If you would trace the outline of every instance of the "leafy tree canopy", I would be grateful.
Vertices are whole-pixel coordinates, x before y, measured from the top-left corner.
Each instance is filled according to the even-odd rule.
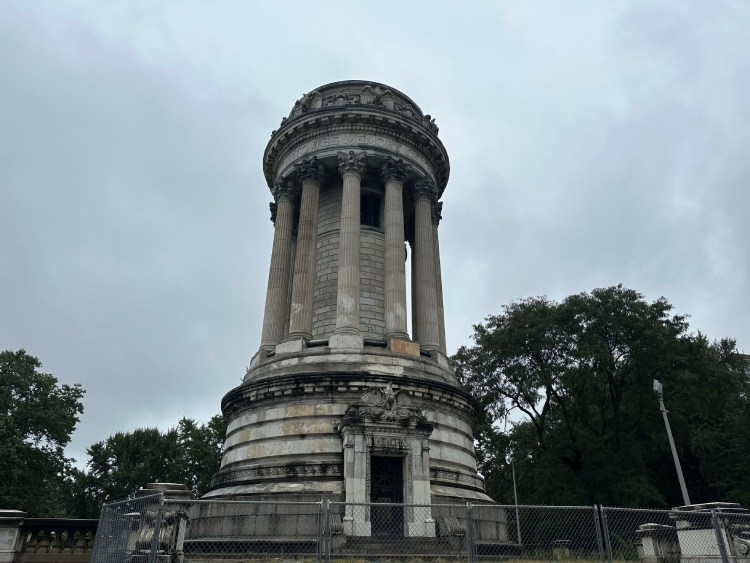
[[[212,477],[219,469],[226,426],[222,415],[215,415],[207,423],[199,424],[191,418],[182,418],[174,428],[164,431],[154,428],[137,429],[131,432],[119,432],[102,441],[94,443],[87,450],[89,457],[86,473],[79,471],[74,474],[72,482],[74,511],[80,516],[97,517],[103,503],[130,498],[142,487],[151,482],[172,482],[186,484],[197,497],[209,491]]]
[[[627,506],[674,506],[682,503],[657,398],[652,389],[653,378],[662,381],[672,427],[692,501],[727,500],[750,504],[750,432],[750,384],[741,358],[731,340],[709,342],[704,335],[690,333],[686,317],[672,314],[672,307],[664,297],[649,303],[635,290],[616,286],[570,296],[559,303],[538,296],[507,305],[501,313],[474,327],[474,346],[462,347],[452,359],[458,375],[485,410],[477,426],[477,448],[480,470],[485,473],[490,494],[500,501],[513,502],[509,462],[515,463],[520,503],[571,504],[604,503]],[[509,431],[499,429],[504,421]]]
[[[83,410],[82,399],[84,391],[80,385],[60,384],[53,375],[41,372],[42,364],[38,359],[22,350],[0,352],[0,506],[23,510],[37,517],[56,517],[69,515],[63,486],[72,471],[72,460],[65,457],[64,448],[68,443]]]

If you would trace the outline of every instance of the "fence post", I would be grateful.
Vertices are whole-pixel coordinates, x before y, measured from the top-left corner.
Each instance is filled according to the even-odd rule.
[[[470,563],[475,563],[476,559],[475,546],[473,509],[472,502],[466,502],[466,541],[468,559]]]
[[[161,526],[164,509],[164,504],[165,498],[163,493],[160,493],[159,502],[159,506],[153,527],[153,534],[149,556],[149,563],[156,563],[159,547]]]
[[[711,511],[711,518],[713,526],[715,533],[717,544],[721,558],[723,563],[729,563],[729,559],[726,547],[724,540],[724,535],[716,512],[713,508]]]
[[[599,557],[601,563],[605,563],[604,548],[602,538],[602,524],[601,519],[599,515],[600,507],[599,505],[593,505],[593,510],[595,527],[597,542],[598,543]]]
[[[318,563],[329,562],[332,548],[332,531],[330,507],[330,498],[323,498],[320,502],[320,506],[321,510],[320,515],[321,520],[320,533],[320,538],[318,552]]]
[[[602,525],[602,531],[608,559],[609,563],[613,562],[612,550],[608,527],[607,517],[606,512],[606,508],[599,505],[601,517]]]

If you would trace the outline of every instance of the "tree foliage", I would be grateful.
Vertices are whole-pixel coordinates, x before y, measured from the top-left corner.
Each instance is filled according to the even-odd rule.
[[[83,410],[82,399],[84,391],[80,385],[60,384],[53,375],[41,372],[42,362],[22,350],[0,352],[0,506],[23,510],[37,517],[55,517],[68,515],[65,485],[72,471],[72,460],[65,457],[64,450]]]
[[[226,425],[221,415],[215,415],[207,423],[199,424],[191,418],[182,418],[174,428],[164,431],[154,428],[137,429],[131,432],[119,432],[102,441],[94,443],[87,450],[89,457],[86,472],[76,471],[73,481],[75,511],[81,516],[97,516],[103,503],[130,498],[142,487],[151,482],[173,482],[187,485],[197,497],[209,490],[212,478],[219,468]]]
[[[672,314],[672,307],[664,297],[649,303],[636,291],[618,286],[570,296],[559,304],[542,297],[511,303],[499,314],[474,327],[474,346],[462,347],[452,359],[459,375],[487,412],[478,425],[478,459],[492,495],[499,500],[512,502],[508,461],[513,460],[518,478],[519,502],[555,504],[605,503],[627,506],[668,506],[682,503],[656,395],[652,389],[653,378],[663,381],[672,427],[691,496],[694,501],[727,500],[750,503],[750,464],[747,459],[750,412],[748,378],[733,341],[709,342],[703,335],[689,333],[686,317]],[[510,420],[508,432],[501,432],[497,425]]]

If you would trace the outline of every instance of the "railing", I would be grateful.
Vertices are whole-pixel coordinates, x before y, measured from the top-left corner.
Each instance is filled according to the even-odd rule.
[[[476,503],[420,505],[330,502],[292,502],[168,500],[156,495],[104,506],[92,563],[202,563],[219,560],[268,561],[365,561],[406,560],[411,562],[460,560],[473,562],[506,561],[611,563],[629,561],[652,563],[750,563],[750,517],[746,511],[715,505],[670,510],[631,509],[599,506],[522,506]]]
[[[26,518],[24,513],[17,513],[12,519],[4,515],[11,511],[4,511],[0,518],[0,549],[3,560],[19,563],[88,563],[92,555],[98,520],[94,519],[68,519]]]

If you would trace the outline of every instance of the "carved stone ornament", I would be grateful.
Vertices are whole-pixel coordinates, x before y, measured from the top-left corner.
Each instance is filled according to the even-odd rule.
[[[439,129],[435,122],[435,118],[433,118],[428,114],[423,116],[422,121],[423,124],[434,133],[437,135],[439,130]]]
[[[433,202],[431,210],[432,212],[432,221],[435,226],[438,226],[440,221],[442,218],[442,212],[443,202],[437,200]]]
[[[269,205],[271,216],[271,222],[275,224],[277,212],[277,206],[276,202],[273,201],[269,203]]]
[[[334,107],[341,107],[352,104],[370,105],[394,111],[410,119],[423,125],[436,135],[440,131],[431,115],[423,115],[412,105],[387,89],[383,90],[380,86],[372,86],[368,84],[362,87],[359,93],[340,90],[324,96],[316,90],[308,94],[303,94],[301,98],[296,101],[289,115],[281,120],[282,127],[286,121],[300,116],[305,113],[329,106]]]
[[[404,163],[402,159],[395,159],[391,157],[387,157],[387,158],[381,167],[381,172],[382,176],[385,181],[395,181],[403,183],[404,182],[409,171],[409,166]]]
[[[364,175],[366,164],[365,165],[366,158],[365,153],[356,153],[353,151],[349,151],[348,153],[338,152],[339,170],[342,176],[349,174],[355,174],[361,177]]]
[[[357,414],[359,418],[367,418],[375,420],[396,421],[414,420],[420,422],[424,420],[424,416],[418,408],[414,407],[407,391],[403,390],[395,392],[390,384],[386,388],[370,387],[365,391],[357,405]]]
[[[414,191],[415,199],[426,198],[430,199],[430,202],[437,201],[438,191],[436,186],[432,180],[428,178],[422,178],[414,184]]]
[[[286,199],[291,199],[293,194],[293,190],[290,184],[283,178],[278,178],[275,183],[272,189],[272,194],[276,202],[283,198]]]
[[[294,166],[298,179],[303,182],[306,181],[319,181],[324,173],[324,167],[314,155],[311,159],[304,160]]]

